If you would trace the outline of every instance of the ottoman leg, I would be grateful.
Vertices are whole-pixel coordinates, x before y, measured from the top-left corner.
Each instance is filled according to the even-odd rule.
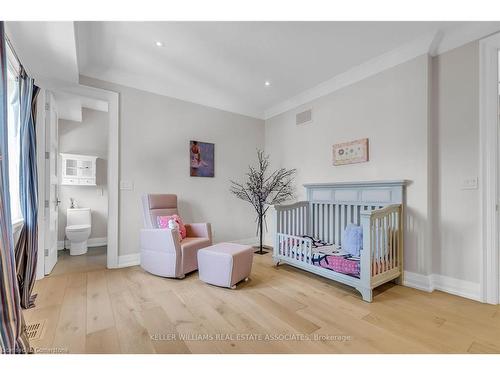
[[[249,278],[247,277],[243,280],[246,282],[248,282]]]
[[[234,285],[230,287],[230,289],[235,290],[236,289],[236,285]]]

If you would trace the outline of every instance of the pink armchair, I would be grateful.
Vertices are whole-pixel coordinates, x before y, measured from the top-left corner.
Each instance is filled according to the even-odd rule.
[[[188,236],[180,242],[177,229],[158,229],[157,222],[157,216],[178,214],[177,203],[177,196],[172,194],[145,194],[142,198],[144,222],[144,227],[141,231],[140,237],[141,259],[141,267],[148,272],[162,277],[184,278],[185,274],[198,269],[197,254],[199,249],[212,245],[211,227],[209,223],[185,224]]]

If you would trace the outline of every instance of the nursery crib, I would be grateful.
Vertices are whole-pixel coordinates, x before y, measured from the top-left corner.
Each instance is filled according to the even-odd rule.
[[[395,181],[313,184],[306,184],[307,200],[289,205],[275,206],[275,245],[273,251],[273,257],[275,264],[285,263],[356,288],[361,294],[364,301],[371,302],[373,288],[392,280],[402,277],[403,251],[403,217],[406,180]],[[362,249],[357,256],[347,253],[342,246],[345,228],[355,225],[362,227]]]

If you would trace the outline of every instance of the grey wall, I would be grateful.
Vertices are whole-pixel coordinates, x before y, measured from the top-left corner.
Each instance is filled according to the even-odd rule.
[[[461,188],[462,180],[467,177],[478,177],[479,171],[479,42],[474,42],[433,58],[433,95],[435,130],[433,146],[436,150],[436,182],[433,187],[438,195],[434,209],[437,224],[434,240],[436,250],[433,257],[433,271],[438,274],[479,283],[480,261],[479,239],[480,235],[479,219],[480,211],[479,190],[465,190]]]
[[[107,181],[108,119],[108,113],[84,108],[82,115],[82,123],[78,122],[62,120],[59,121],[59,152],[98,156],[96,167],[96,187],[88,186],[72,186],[60,185],[59,190],[59,198],[61,202],[59,209],[59,217],[58,240],[61,241],[65,238],[66,212],[70,205],[70,197],[76,199],[80,207],[90,207],[92,211],[92,230],[90,238],[107,238],[108,194]]]
[[[255,161],[256,149],[264,145],[264,121],[219,110],[87,77],[80,77],[80,83],[117,92],[120,99],[120,179],[133,182],[133,190],[121,190],[119,201],[119,255],[131,254],[139,252],[139,233],[142,223],[140,196],[144,193],[174,193],[178,195],[180,212],[185,222],[211,222],[216,241],[248,239],[255,236],[254,214],[250,206],[234,198],[229,191],[229,180],[243,178],[249,164]],[[215,143],[215,178],[189,177],[189,143],[191,139]]]
[[[429,60],[427,56],[422,56],[330,94],[301,107],[276,116],[266,122],[265,150],[271,154],[274,165],[297,169],[297,189],[298,199],[305,199],[304,183],[406,179],[411,180],[407,196],[407,228],[405,238],[405,270],[426,274],[430,273],[428,223],[428,124],[428,90]],[[332,166],[332,144],[369,137],[370,147],[370,161],[366,163],[338,166]],[[302,126],[295,126],[295,114],[301,110],[313,107],[313,124]],[[267,239],[272,244],[272,232]]]

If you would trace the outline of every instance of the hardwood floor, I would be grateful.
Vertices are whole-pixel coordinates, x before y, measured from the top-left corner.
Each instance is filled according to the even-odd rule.
[[[101,270],[106,269],[106,253],[107,249],[104,245],[103,247],[95,247],[89,248],[87,253],[85,255],[77,256],[72,256],[69,254],[69,250],[62,250],[58,252],[58,261],[51,274],[51,276],[79,272],[86,272],[96,270]]]
[[[31,342],[38,352],[103,353],[468,353],[500,353],[500,311],[498,306],[487,305],[439,292],[427,293],[391,284],[376,289],[373,304],[364,303],[355,291],[342,285],[287,266],[273,267],[270,254],[254,257],[254,265],[250,282],[240,283],[235,291],[207,285],[199,280],[196,272],[181,280],[164,279],[146,273],[140,267],[106,270],[103,263],[85,261],[79,257],[63,257],[52,275],[36,283],[34,292],[38,294],[35,308],[24,311],[27,322],[45,321],[42,337]]]

